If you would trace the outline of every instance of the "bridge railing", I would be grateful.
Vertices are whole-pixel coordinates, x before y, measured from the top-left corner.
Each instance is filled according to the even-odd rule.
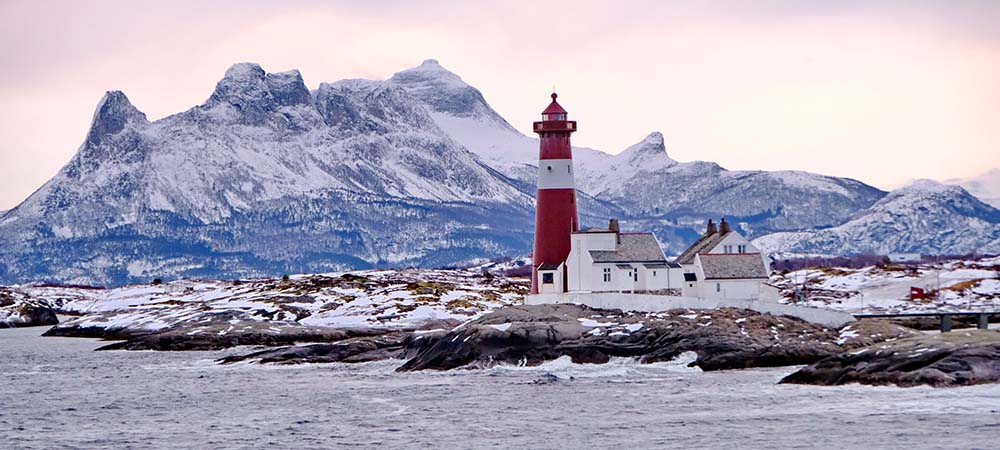
[[[952,330],[953,326],[952,316],[973,316],[977,317],[977,329],[988,329],[990,316],[996,315],[1000,315],[1000,311],[993,311],[991,312],[930,312],[908,313],[887,313],[865,314],[854,314],[855,319],[872,318],[904,318],[927,317],[939,317],[941,332],[948,332]]]

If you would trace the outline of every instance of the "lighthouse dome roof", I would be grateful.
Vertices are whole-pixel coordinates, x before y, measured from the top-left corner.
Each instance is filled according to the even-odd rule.
[[[545,115],[550,114],[566,114],[567,112],[556,100],[557,96],[556,92],[551,94],[552,102],[548,106],[548,107],[541,113]]]

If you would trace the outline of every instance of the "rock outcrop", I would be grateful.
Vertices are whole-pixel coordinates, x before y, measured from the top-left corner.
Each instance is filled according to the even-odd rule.
[[[578,363],[603,363],[614,357],[635,357],[645,364],[670,360],[686,352],[695,352],[699,357],[691,364],[705,370],[716,370],[806,364],[875,342],[914,335],[914,331],[882,322],[864,321],[853,323],[842,330],[833,330],[794,318],[731,308],[708,311],[678,310],[655,314],[624,313],[618,310],[596,310],[584,306],[564,304],[520,306],[505,308],[463,325],[441,336],[432,335],[419,339],[414,338],[408,347],[415,356],[400,367],[398,371],[445,370],[463,367],[486,367],[501,363],[535,365],[564,356]],[[433,342],[420,343],[423,338]]]
[[[891,385],[904,386],[928,385],[940,387],[969,385],[1000,382],[1000,330],[975,330],[914,337],[893,342],[873,345],[857,351],[843,353],[823,359],[784,378],[781,383],[825,385],[840,385],[854,383],[873,385]]]
[[[16,328],[54,325],[59,323],[56,313],[53,309],[30,298],[18,292],[0,289],[0,328]]]
[[[399,358],[403,353],[405,343],[410,336],[410,332],[390,332],[381,335],[357,337],[347,339],[333,343],[304,345],[265,350],[244,355],[235,355],[218,360],[225,365],[240,362],[255,362],[267,364],[331,363],[336,362],[352,363],[376,361]]]
[[[259,346],[276,347],[293,345],[301,343],[321,343],[339,345],[352,339],[402,335],[399,339],[401,348],[403,338],[418,329],[450,328],[456,325],[456,321],[428,321],[418,326],[395,328],[364,327],[342,328],[307,326],[292,322],[267,322],[248,320],[220,320],[211,322],[138,334],[126,331],[118,334],[95,336],[107,339],[126,339],[101,347],[96,350],[147,350],[170,351],[198,351],[217,350],[239,346]],[[60,335],[60,332],[48,332],[47,336]],[[69,331],[76,337],[82,334],[78,331]],[[390,344],[378,344],[384,346]]]

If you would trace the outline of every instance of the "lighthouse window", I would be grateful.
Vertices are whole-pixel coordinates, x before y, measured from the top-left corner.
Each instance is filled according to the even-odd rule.
[[[611,281],[611,269],[609,268],[604,268],[603,271],[603,280],[606,284],[607,283]]]
[[[542,283],[545,284],[554,284],[554,278],[553,273],[543,273],[542,276]]]
[[[547,166],[547,170],[550,171],[552,171],[552,166]]]

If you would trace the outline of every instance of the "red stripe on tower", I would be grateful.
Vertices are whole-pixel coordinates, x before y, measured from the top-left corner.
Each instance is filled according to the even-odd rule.
[[[536,213],[531,293],[538,293],[538,267],[543,264],[550,265],[558,265],[565,262],[570,250],[570,234],[580,229],[576,204],[570,136],[576,129],[576,122],[567,120],[567,112],[556,102],[557,94],[552,93],[552,101],[542,113],[542,121],[534,122],[533,131],[540,135],[540,149],[538,171]]]

